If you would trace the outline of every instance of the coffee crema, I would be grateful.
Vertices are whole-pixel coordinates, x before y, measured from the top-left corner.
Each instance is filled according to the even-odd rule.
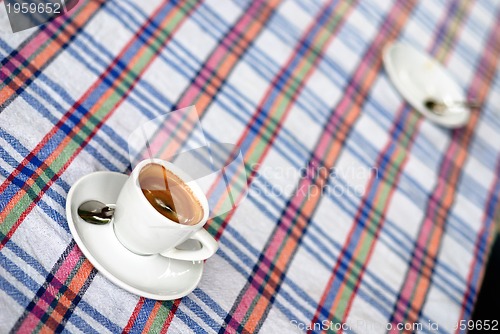
[[[176,175],[159,164],[152,163],[147,165],[140,171],[138,179],[140,188],[148,201],[156,210],[170,220],[183,225],[194,225],[198,223],[203,219],[204,211],[199,201],[193,193],[189,186]]]

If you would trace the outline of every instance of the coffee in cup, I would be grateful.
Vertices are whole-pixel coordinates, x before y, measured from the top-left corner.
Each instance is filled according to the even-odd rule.
[[[147,165],[140,171],[139,178],[139,185],[144,195],[150,204],[160,213],[170,220],[177,223],[185,225],[194,225],[202,220],[204,213],[203,209],[199,201],[195,196],[189,186],[183,182],[180,178],[171,171],[158,164],[151,163]]]

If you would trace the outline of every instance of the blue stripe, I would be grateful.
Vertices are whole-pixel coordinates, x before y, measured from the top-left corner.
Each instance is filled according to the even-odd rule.
[[[199,318],[214,331],[218,330],[220,326],[220,323],[215,320],[196,303],[188,296],[182,299],[182,304]],[[196,327],[201,329],[199,325]],[[213,300],[211,302],[215,303]]]
[[[130,333],[138,333],[136,334],[142,333],[144,326],[147,321],[149,317],[149,315],[153,309],[157,301],[155,300],[149,299],[145,299],[144,303],[141,308],[139,313],[131,329],[130,328]]]
[[[206,334],[206,331],[202,328],[190,317],[179,308],[178,308],[176,312],[175,317],[183,322],[195,333],[204,334]]]

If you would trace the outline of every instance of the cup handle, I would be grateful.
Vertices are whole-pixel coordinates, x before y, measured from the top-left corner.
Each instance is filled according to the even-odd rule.
[[[202,227],[189,238],[200,242],[202,246],[200,249],[194,250],[182,250],[175,248],[175,247],[167,251],[166,251],[159,254],[165,257],[181,260],[194,261],[201,261],[207,259],[213,255],[217,250],[219,246],[216,240]]]

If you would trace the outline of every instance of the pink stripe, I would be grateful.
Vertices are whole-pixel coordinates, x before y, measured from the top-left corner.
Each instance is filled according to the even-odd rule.
[[[78,247],[74,247],[55,274],[53,279],[47,287],[46,291],[43,294],[38,300],[32,312],[28,315],[19,328],[19,333],[28,333],[33,331],[40,321],[41,317],[45,314],[66,280],[80,259],[82,254]]]
[[[33,330],[38,324],[40,320],[34,313],[29,313],[25,319],[22,325],[19,329],[18,333],[31,333]]]
[[[153,130],[153,138],[147,138],[153,141],[149,143],[149,148],[146,146],[141,146],[144,151],[142,157],[144,159],[149,158],[150,150],[153,157],[162,158],[166,160],[179,152],[178,146],[184,146],[189,143],[190,134],[199,129],[200,124],[198,115],[193,109],[187,113],[171,113],[162,118],[157,118],[158,122],[151,130],[147,124],[145,127],[145,133],[151,133]],[[144,141],[147,139],[140,134],[140,140]],[[183,147],[186,149],[193,149],[197,147]],[[172,145],[172,143],[177,143],[177,145]]]
[[[331,135],[325,135],[323,136],[322,136],[318,145],[317,149],[315,153],[315,156],[323,156],[327,149],[329,148],[331,140]],[[345,111],[345,109],[339,108],[340,113],[344,113]]]
[[[257,272],[253,277],[253,281],[246,292],[242,297],[238,305],[238,306],[234,312],[228,327],[226,328],[232,329],[236,329],[241,322],[249,308],[252,306],[253,301],[259,293],[257,287],[262,285],[267,272],[270,270],[269,266],[269,262],[263,262]]]
[[[283,228],[278,229],[274,235],[271,242],[266,251],[265,256],[268,258],[274,258],[282,242],[286,237],[286,232],[285,234],[286,229],[288,229],[291,224],[290,219],[288,217],[283,220]]]
[[[75,266],[81,258],[82,254],[79,248],[78,247],[74,247],[68,256],[64,261],[64,262],[58,270],[54,276],[59,280],[59,281],[64,282],[70,274],[72,270],[73,270]]]
[[[216,68],[218,64],[227,53],[228,47],[230,45],[238,38],[243,35],[248,25],[252,22],[253,18],[256,13],[257,9],[261,6],[262,2],[261,0],[254,2],[251,7],[246,14],[238,23],[225,39],[220,43],[218,49],[213,53],[211,58],[206,62],[208,68],[212,70]]]
[[[397,309],[395,313],[394,319],[394,323],[399,323],[403,321],[403,317],[405,310],[405,305],[410,301],[413,290],[417,281],[419,269],[418,271],[418,263],[423,262],[424,256],[424,250],[428,241],[430,237],[430,233],[434,225],[431,219],[425,219],[422,228],[422,233],[419,235],[416,248],[415,250],[415,254],[411,261],[409,270],[406,281],[404,286],[401,290],[401,295],[398,303],[396,307]],[[394,330],[391,332],[395,332]]]
[[[67,17],[59,17],[53,21],[48,25],[47,24],[46,29],[37,34],[35,37],[20,50],[19,53],[24,59],[27,59],[37,51],[40,47],[54,36],[54,32],[57,31],[67,19]],[[59,47],[59,45],[56,46]]]
[[[408,276],[401,290],[402,292],[396,307],[398,311],[395,313],[394,322],[398,323],[404,320],[406,306],[412,303],[410,299],[414,289],[416,288],[417,279],[420,275],[420,272],[425,264],[425,257],[423,253],[433,235],[431,232],[437,233],[436,230],[440,227],[435,227],[437,223],[440,222],[439,226],[443,224],[442,219],[439,215],[439,208],[435,199],[438,199],[445,195],[446,185],[445,187],[444,181],[440,183],[441,178],[439,178],[436,190],[429,203],[429,207],[417,240],[417,244],[415,250],[416,254],[413,258],[410,266]],[[450,168],[453,169],[453,165],[451,163],[453,156],[458,146],[456,142],[452,142],[446,154],[441,171],[440,176],[445,180]]]
[[[239,304],[226,328],[228,332],[232,332],[228,330],[231,329],[237,329],[243,318],[244,318],[247,311],[251,306],[252,302],[259,293],[257,289],[252,285],[248,289],[245,294],[241,299]],[[236,330],[234,331],[236,334]]]
[[[196,77],[197,85],[191,85],[187,92],[183,96],[177,106],[183,107],[191,105],[201,91],[201,87],[203,87],[210,78],[212,74],[218,66],[219,62],[227,55],[228,47],[246,30],[246,26],[251,23],[254,15],[257,10],[261,5],[262,1],[255,1],[245,15],[228,35],[219,45],[210,58],[203,67],[201,73],[206,75]]]
[[[40,46],[47,42],[53,35],[52,31],[43,30],[43,31],[39,33],[32,39],[30,43],[29,43],[20,50],[19,53],[24,59],[28,59],[32,55],[40,48]],[[58,19],[49,26],[55,28],[54,31],[61,26],[61,21],[62,20]]]

